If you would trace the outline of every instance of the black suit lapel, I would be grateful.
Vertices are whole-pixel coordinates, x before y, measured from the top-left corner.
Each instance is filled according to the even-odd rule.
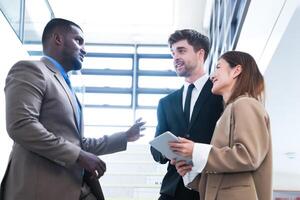
[[[192,127],[195,122],[200,111],[204,103],[207,99],[208,97],[212,95],[211,90],[212,86],[212,82],[209,80],[207,80],[199,95],[199,96],[195,104],[192,115],[191,120],[188,127],[188,132],[191,127]]]
[[[172,109],[174,109],[175,113],[178,117],[180,121],[180,122],[184,123],[185,127],[189,126],[188,125],[186,122],[186,121],[184,117],[182,102],[183,89],[184,87],[180,88],[182,89],[176,91],[176,93],[174,101],[172,103]]]

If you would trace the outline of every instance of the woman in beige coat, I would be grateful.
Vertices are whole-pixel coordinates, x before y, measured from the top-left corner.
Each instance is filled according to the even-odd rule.
[[[212,92],[223,96],[225,107],[224,112],[217,123],[212,140],[210,145],[193,142],[184,138],[179,138],[179,142],[173,142],[169,144],[172,150],[183,156],[191,157],[193,161],[193,165],[189,165],[183,161],[172,161],[187,186],[199,191],[201,199],[210,200],[220,199],[221,200],[271,200],[272,196],[272,147],[271,142],[269,118],[262,102],[264,95],[264,81],[255,61],[251,55],[243,52],[233,51],[229,51],[222,55],[218,61],[215,72],[212,78],[213,84]]]

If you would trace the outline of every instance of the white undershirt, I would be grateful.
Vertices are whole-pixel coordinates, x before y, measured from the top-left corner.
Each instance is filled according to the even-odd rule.
[[[184,176],[183,177],[183,181],[186,187],[190,182],[192,182],[197,175],[202,172],[207,162],[209,153],[212,147],[212,145],[208,144],[198,143],[194,143],[194,145],[192,157],[193,166],[191,171],[189,172]]]

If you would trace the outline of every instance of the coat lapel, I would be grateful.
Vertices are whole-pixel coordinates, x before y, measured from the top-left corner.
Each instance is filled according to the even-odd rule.
[[[201,109],[201,108],[207,99],[208,97],[212,95],[211,90],[212,86],[212,82],[209,80],[207,80],[199,95],[199,96],[195,104],[192,115],[191,120],[188,126],[188,132],[193,125],[194,124]]]
[[[183,91],[184,87],[180,88],[182,89],[177,90],[175,95],[175,99],[172,104],[172,109],[174,109],[176,115],[179,119],[179,121],[184,123],[185,127],[188,127],[188,125],[184,117],[183,106],[182,101]]]
[[[48,68],[52,71],[55,78],[60,84],[67,95],[69,101],[72,107],[74,119],[76,126],[78,130],[78,134],[80,137],[81,131],[79,130],[81,130],[80,126],[82,126],[77,123],[77,114],[76,116],[77,109],[76,111],[77,102],[76,102],[77,100],[72,93],[72,92],[69,87],[65,81],[63,77],[58,70],[51,62],[44,58],[40,59],[43,61]],[[78,100],[78,106],[82,107],[79,102]]]

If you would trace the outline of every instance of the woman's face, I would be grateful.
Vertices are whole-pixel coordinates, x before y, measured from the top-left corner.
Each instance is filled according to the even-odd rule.
[[[213,83],[212,93],[219,95],[225,96],[230,96],[232,92],[232,89],[235,83],[235,78],[234,80],[236,68],[237,67],[231,68],[229,64],[226,60],[222,59],[219,59],[215,70],[211,78],[211,79]]]

